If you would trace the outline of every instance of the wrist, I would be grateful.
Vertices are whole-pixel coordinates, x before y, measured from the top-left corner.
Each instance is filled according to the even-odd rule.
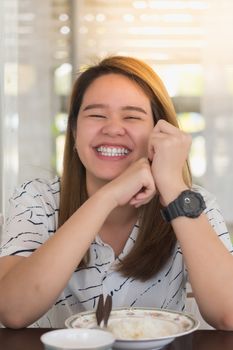
[[[115,198],[111,190],[108,185],[105,185],[96,192],[94,196],[96,196],[96,198],[99,198],[102,203],[105,203],[105,206],[109,209],[109,213],[110,212],[118,206],[117,200]]]

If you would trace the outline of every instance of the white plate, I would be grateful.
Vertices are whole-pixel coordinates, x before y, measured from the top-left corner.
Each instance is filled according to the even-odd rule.
[[[112,331],[116,339],[113,347],[117,349],[159,349],[171,342],[177,337],[190,333],[197,329],[199,325],[199,321],[195,320],[191,315],[184,313],[167,310],[164,310],[152,308],[122,308],[118,309],[112,309],[108,325],[109,330]],[[95,312],[82,312],[68,318],[65,322],[66,328],[92,328],[96,326]],[[127,338],[121,334],[126,331],[131,323],[130,329],[133,330],[134,334]],[[144,334],[142,338],[140,332]],[[116,330],[112,330],[114,326]]]
[[[114,336],[109,332],[103,330],[97,329],[58,329],[60,330],[55,330],[44,333],[40,338],[46,350],[106,350],[110,348],[113,344],[115,340]]]

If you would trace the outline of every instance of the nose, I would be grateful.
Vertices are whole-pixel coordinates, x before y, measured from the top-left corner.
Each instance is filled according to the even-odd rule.
[[[108,119],[102,129],[102,133],[106,135],[108,135],[112,137],[117,136],[123,136],[126,132],[124,126],[120,120],[112,119]]]

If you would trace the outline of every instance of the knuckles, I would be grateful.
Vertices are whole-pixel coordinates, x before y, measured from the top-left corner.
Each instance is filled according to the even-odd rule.
[[[192,138],[191,135],[188,134],[181,131],[179,133],[175,135],[171,135],[165,136],[162,138],[156,139],[156,135],[154,138],[154,140],[156,144],[156,148],[172,149],[175,148],[186,149],[190,148],[192,142]],[[153,144],[153,140],[152,138],[152,142]]]

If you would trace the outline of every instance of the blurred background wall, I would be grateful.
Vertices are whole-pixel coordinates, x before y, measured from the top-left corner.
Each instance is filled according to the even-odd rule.
[[[233,2],[229,0],[222,0],[220,5],[218,0],[117,0],[40,0],[1,0],[0,5],[0,142],[0,212],[5,214],[8,198],[16,185],[28,179],[39,177],[51,177],[62,172],[62,156],[69,98],[72,83],[81,68],[109,54],[131,55],[142,59],[151,65],[163,80],[173,100],[181,126],[186,131],[192,134],[193,144],[190,156],[190,162],[195,182],[202,185],[215,194],[229,227],[233,224],[232,198],[233,194],[233,28]]]

